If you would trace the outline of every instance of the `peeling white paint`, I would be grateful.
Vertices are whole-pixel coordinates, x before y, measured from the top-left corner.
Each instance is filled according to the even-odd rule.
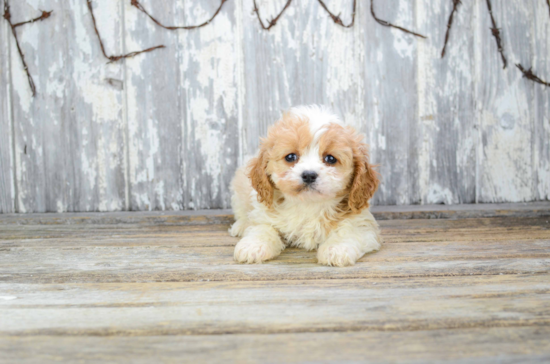
[[[430,170],[430,163],[434,150],[432,134],[436,126],[434,117],[426,118],[425,115],[437,115],[437,104],[434,95],[431,91],[436,88],[436,81],[432,64],[439,56],[438,49],[432,44],[425,42],[417,42],[418,52],[417,84],[418,102],[418,117],[421,121],[419,134],[417,134],[419,146],[418,153],[419,186],[421,191],[429,191],[431,179]],[[425,28],[424,9],[417,5],[417,19],[419,30]]]
[[[18,106],[24,114],[28,114],[30,112],[32,103],[32,93],[29,86],[28,80],[16,47],[15,41],[10,37],[10,42],[11,68],[12,72],[11,72],[13,91],[16,97],[13,99],[18,101]],[[35,74],[34,70],[30,70],[31,74]]]
[[[483,200],[489,196],[491,200],[516,202],[529,200],[532,194],[530,176],[532,175],[531,164],[531,151],[530,146],[531,132],[518,127],[512,129],[508,127],[511,123],[505,119],[519,117],[514,105],[519,106],[520,100],[515,100],[505,107],[503,105],[500,111],[508,110],[502,114],[494,114],[488,112],[482,113],[482,122],[487,130],[487,144],[484,149],[484,158],[482,162],[485,167],[482,189]],[[502,97],[507,99],[506,95]]]
[[[161,210],[165,210],[166,209],[164,191],[164,181],[159,181],[155,186],[155,192],[158,197],[159,201],[159,206]]]
[[[355,73],[356,66],[355,61],[354,52],[356,40],[354,38],[354,34],[352,30],[341,28],[333,28],[330,36],[327,40],[327,44],[321,43],[320,47],[325,50],[325,54],[327,65],[326,84],[327,96],[330,102],[336,101],[338,96],[345,92],[354,88],[356,80]]]
[[[444,204],[449,205],[454,203],[454,196],[453,192],[449,189],[443,187],[435,183],[430,186],[427,194],[427,198],[426,203],[429,204]]]
[[[75,36],[74,40],[79,46],[80,52],[90,57],[92,56],[92,45],[94,40],[91,39],[90,35],[92,35],[93,30],[91,30],[89,26],[92,25],[91,17],[88,10],[85,2],[76,0],[72,0],[71,10],[72,9],[80,15],[79,19],[85,19],[86,23],[75,21]],[[96,11],[94,8],[94,15]]]
[[[120,118],[120,105],[118,93],[115,89],[109,88],[104,85],[99,85],[95,83],[97,79],[95,76],[81,74],[77,76],[87,79],[82,79],[82,85],[80,86],[82,91],[82,97],[85,102],[89,103],[92,108],[93,114],[93,119],[99,123],[112,121]]]
[[[221,172],[221,163],[219,152],[219,147],[222,142],[222,136],[220,131],[225,120],[218,120],[214,115],[210,114],[208,101],[205,98],[191,99],[191,112],[195,120],[197,120],[196,131],[196,138],[200,141],[201,155],[204,160],[204,165],[201,167],[211,176],[218,176]],[[219,188],[216,182],[212,187],[214,194],[218,194]]]
[[[413,59],[416,46],[417,39],[414,39],[412,35],[403,32],[395,28],[391,28],[391,31],[394,37],[393,40],[393,46],[396,52],[403,58]],[[412,30],[415,26],[409,14],[412,14],[412,7],[414,7],[414,2],[403,1],[399,1],[396,13],[397,15],[395,23]]]
[[[62,200],[58,200],[56,204],[56,211],[57,213],[61,213],[66,211],[66,208],[64,202]]]
[[[82,168],[82,172],[87,178],[89,188],[93,190],[95,188],[97,173],[98,166],[96,160],[92,160],[90,161],[86,152],[81,152],[81,156],[80,161]]]
[[[359,3],[355,27],[348,30],[335,25],[317,2],[293,2],[275,27],[268,32],[259,27],[250,1],[228,2],[213,23],[199,30],[170,32],[156,26],[127,2],[93,2],[98,25],[109,55],[138,50],[163,43],[169,48],[109,65],[101,55],[85,1],[69,0],[63,14],[56,11],[47,22],[17,29],[40,96],[33,99],[13,41],[9,40],[9,51],[11,70],[10,89],[15,119],[14,169],[19,212],[29,212],[47,208],[65,212],[72,205],[88,210],[111,211],[130,206],[141,209],[172,209],[229,206],[227,183],[237,162],[232,159],[238,147],[238,160],[254,152],[258,138],[282,110],[298,103],[323,103],[333,108],[350,124],[367,133],[375,157],[402,168],[407,177],[384,176],[388,182],[379,191],[381,201],[455,204],[463,199],[458,190],[471,183],[481,202],[524,201],[550,197],[550,154],[546,143],[550,136],[550,95],[543,87],[527,82],[514,68],[512,63],[529,61],[541,75],[550,74],[547,58],[550,44],[548,15],[545,3],[525,7],[520,0],[512,0],[506,9],[495,9],[500,27],[508,29],[504,40],[510,67],[502,72],[483,3],[463,3],[456,16],[445,59],[439,58],[450,4],[443,0],[396,1],[391,14],[380,13],[381,17],[429,36],[426,41],[373,23],[368,3]],[[168,23],[191,24],[210,17],[217,4],[189,1],[162,6],[173,11],[159,16]],[[390,108],[402,101],[394,95],[409,95],[416,92],[418,101],[410,106],[416,117],[407,128],[388,118]],[[416,65],[416,89],[400,89],[404,85],[385,82],[388,67],[379,66],[387,61],[399,73],[401,64]],[[13,3],[14,17],[50,8],[41,0]],[[261,0],[259,4],[264,21],[279,13],[285,1]],[[349,22],[350,2],[327,1],[327,5]],[[61,39],[51,54],[44,54],[44,32],[54,32]],[[74,162],[79,185],[71,180],[55,185],[64,172],[68,179]],[[166,58],[175,69],[154,69]],[[164,140],[170,132],[177,134],[175,146]],[[121,87],[110,86],[105,79],[120,80]],[[411,145],[397,147],[394,140],[406,140]],[[170,93],[172,82],[179,82],[176,92]],[[407,133],[410,138],[393,138],[398,133]],[[119,184],[128,172],[127,187]],[[124,201],[123,188],[128,188],[128,201]],[[165,79],[167,74],[176,76],[163,82],[151,82]],[[69,146],[80,147],[68,156]],[[74,12],[74,18],[65,18],[67,11]],[[413,201],[409,193],[417,194],[420,200]],[[401,92],[383,92],[395,87]],[[479,174],[473,183],[471,173]]]
[[[147,125],[149,146],[149,152],[146,158],[147,176],[147,181],[152,181],[155,177],[155,166],[156,162],[162,163],[162,160],[157,159],[157,154],[159,150],[159,139],[157,125],[158,124],[151,119],[147,119]]]

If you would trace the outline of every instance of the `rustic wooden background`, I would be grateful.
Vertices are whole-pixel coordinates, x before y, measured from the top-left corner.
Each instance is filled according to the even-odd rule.
[[[211,25],[195,30],[168,31],[157,26],[127,0],[94,0],[98,26],[109,54],[119,54],[163,44],[166,48],[108,65],[102,55],[85,0],[11,0],[13,21],[17,22],[37,16],[40,10],[53,10],[51,19],[17,28],[18,35],[38,91],[33,99],[8,23],[0,18],[0,212],[163,210],[226,208],[230,205],[228,186],[235,168],[258,146],[258,139],[285,108],[298,104],[320,103],[329,105],[349,123],[363,130],[371,146],[373,162],[378,163],[384,180],[374,200],[374,204],[444,204],[545,200],[550,197],[550,90],[523,78],[514,63],[532,67],[541,78],[550,79],[550,11],[546,0],[493,0],[494,15],[501,32],[509,67],[504,70],[491,32],[486,0],[464,0],[455,18],[445,59],[440,56],[452,0],[377,0],[377,16],[429,36],[426,41],[375,23],[367,1],[358,1],[355,26],[347,30],[335,24],[316,0],[295,0],[272,30],[262,30],[253,11],[253,0],[229,0]],[[220,0],[142,0],[142,4],[165,24],[197,24],[210,17]],[[286,0],[259,0],[258,4],[264,20],[276,15]],[[327,5],[346,22],[350,20],[352,0],[326,1]]]

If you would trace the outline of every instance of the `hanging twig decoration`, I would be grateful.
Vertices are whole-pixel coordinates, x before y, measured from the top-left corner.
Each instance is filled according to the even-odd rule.
[[[322,0],[318,0],[318,1],[323,8],[329,15],[335,23],[345,28],[349,28],[353,26],[354,25],[356,9],[356,0],[353,1],[352,8],[352,14],[351,21],[349,24],[345,25],[342,21],[340,17],[340,14],[336,15],[331,12]]]
[[[53,11],[42,11],[41,15],[35,18],[17,23],[12,23],[9,2],[5,0],[3,17],[8,22],[15,40],[15,43],[32,92],[33,98],[36,94],[36,87],[32,78],[17,36],[16,28],[49,18]],[[142,50],[120,55],[108,55],[98,29],[96,19],[93,10],[92,0],[86,0],[87,5],[91,16],[95,32],[98,39],[103,56],[108,59],[110,63],[118,61],[122,59],[129,58],[165,47],[164,45],[160,45]],[[210,24],[219,14],[223,6],[228,0],[220,0],[220,4],[212,16],[207,20],[197,25],[181,26],[168,26],[163,24],[151,15],[138,0],[130,0],[132,5],[149,17],[153,22],[159,26],[168,30],[186,29],[185,30],[200,28]],[[507,68],[507,60],[504,54],[500,30],[497,26],[492,10],[491,0],[486,0],[492,26],[491,30],[496,42],[503,64],[503,69]],[[268,21],[266,25],[261,18],[256,0],[253,0],[253,10],[256,14],[260,24],[263,29],[268,30],[275,26],[283,14],[291,6],[292,0],[287,0],[284,6],[277,16]],[[340,16],[340,14],[336,15],[330,11],[323,0],[317,0],[321,6],[328,14],[334,23],[346,28],[351,28],[355,22],[357,0],[353,0],[352,9],[351,20],[349,24],[344,24]],[[448,19],[443,49],[441,55],[442,59],[445,55],[455,14],[461,4],[461,0],[451,0],[453,3],[453,8]],[[378,24],[388,27],[391,27],[421,38],[426,38],[426,36],[420,34],[378,18],[374,9],[374,0],[371,0],[370,12],[372,16]],[[526,69],[520,64],[516,64],[517,68],[523,73],[523,76],[531,81],[550,87],[550,83],[543,80],[533,73],[532,68]],[[550,13],[550,0],[546,0],[548,7]]]
[[[501,56],[503,64],[503,69],[506,69],[507,65],[507,61],[505,56],[504,54],[504,50],[502,45],[502,41],[500,35],[500,29],[497,27],[496,22],[493,15],[491,3],[491,0],[485,0],[487,1],[487,5],[491,20],[492,24],[492,28],[491,29],[492,33],[495,38],[498,50]]]
[[[458,10],[458,6],[461,4],[461,0],[452,0],[453,2],[453,9],[450,15],[448,20],[446,33],[445,37],[444,44],[441,54],[441,59],[445,56],[447,44],[449,39],[450,32],[452,25],[454,17],[455,12]]]
[[[380,24],[384,26],[391,27],[413,35],[419,37],[426,39],[427,37],[404,28],[393,24],[384,20],[378,18],[375,13],[374,8],[374,0],[371,0],[371,8],[370,6],[371,13],[374,19]]]
[[[174,30],[183,29],[188,30],[203,27],[211,23],[221,10],[223,6],[228,0],[221,0],[220,5],[210,19],[200,24],[188,26],[167,26],[163,24],[153,17],[141,4],[138,0],[131,0],[131,5],[135,7],[141,11],[149,17],[153,22],[159,26],[168,30]]]
[[[293,0],[288,0],[287,2],[279,14],[274,18],[268,21],[268,25],[266,27],[263,22],[260,15],[259,9],[256,3],[256,0],[253,0],[253,6],[254,6],[253,10],[256,14],[258,19],[261,26],[264,30],[269,30],[274,26],[275,26],[277,22],[285,11],[290,5],[292,1]]]
[[[527,70],[520,64],[516,64],[516,67],[523,73],[523,77],[524,77],[534,82],[550,87],[550,83],[542,80],[532,72],[532,67]]]
[[[29,72],[27,64],[25,60],[24,54],[20,46],[19,41],[17,35],[16,28],[23,25],[32,23],[46,19],[50,17],[52,11],[42,11],[42,14],[38,17],[25,21],[13,24],[11,20],[11,15],[8,0],[5,0],[4,5],[4,13],[3,17],[9,24],[13,34],[18,52],[28,79],[29,84],[33,97],[36,96],[36,87],[34,83],[33,79]]]
[[[132,52],[126,54],[120,55],[116,55],[109,56],[106,52],[105,47],[102,40],[98,30],[96,21],[93,10],[93,6],[91,0],[87,0],[87,5],[91,15],[95,32],[99,41],[101,50],[104,57],[108,59],[110,63],[118,61],[121,59],[133,57],[143,53],[150,52],[157,49],[161,48],[165,48],[165,46],[161,45],[149,48],[144,50]]]
[[[256,0],[253,0],[253,10],[256,14],[259,21],[261,27],[265,30],[270,30],[274,26],[275,26],[283,14],[291,4],[293,0],[288,0],[281,11],[277,15],[277,16],[268,21],[268,25],[265,25],[260,15],[259,9],[257,5]],[[356,9],[356,0],[353,1],[352,8],[352,16],[351,20],[349,24],[344,24],[341,18],[340,19],[340,14],[336,15],[330,11],[326,5],[322,0],[317,0],[321,6],[329,15],[335,24],[339,25],[345,28],[350,28],[354,25]]]

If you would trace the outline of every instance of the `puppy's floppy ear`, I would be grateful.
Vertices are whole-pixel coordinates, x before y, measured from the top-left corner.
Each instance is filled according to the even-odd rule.
[[[378,174],[369,162],[368,148],[366,144],[360,143],[357,148],[354,148],[354,173],[349,195],[348,204],[350,208],[353,212],[357,213],[369,206],[369,201],[377,189],[379,183]]]
[[[269,207],[271,207],[273,203],[273,197],[274,189],[271,181],[267,173],[268,154],[265,146],[262,146],[258,157],[252,159],[249,163],[249,170],[248,175],[251,180],[252,187],[257,191],[258,195],[257,194],[258,201],[264,203]]]

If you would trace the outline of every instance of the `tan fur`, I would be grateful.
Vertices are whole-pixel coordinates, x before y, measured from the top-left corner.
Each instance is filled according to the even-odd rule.
[[[250,167],[248,175],[251,181],[253,187],[258,193],[257,197],[258,201],[265,203],[269,207],[271,207],[273,203],[273,193],[274,187],[267,173],[268,153],[266,145],[262,144],[259,156],[251,160],[249,165]]]
[[[284,160],[285,156],[291,153],[300,155],[311,142],[312,138],[307,121],[296,117],[288,113],[283,116],[282,120],[269,128],[267,138],[261,140],[259,155],[250,161],[250,169],[249,176],[252,182],[252,186],[258,193],[258,201],[265,203],[269,207],[273,206],[273,201],[274,185],[270,177],[273,174],[284,175],[292,165]],[[297,194],[297,186],[294,184],[287,184],[283,183],[277,187],[284,192],[292,194]]]
[[[357,213],[364,209],[369,207],[369,201],[377,190],[379,182],[378,174],[369,162],[368,146],[363,143],[358,143],[354,148],[354,175],[352,183],[350,187],[349,198],[348,203],[351,210],[355,213]]]
[[[378,187],[379,181],[378,174],[369,162],[368,146],[362,142],[363,136],[359,134],[351,127],[343,127],[339,125],[330,125],[325,133],[320,140],[320,150],[323,156],[330,154],[336,157],[339,162],[336,168],[340,167],[349,171],[351,175],[349,187],[344,192],[347,196],[348,206],[352,213],[357,213],[364,209],[369,207],[369,201],[373,196]],[[344,209],[341,218],[344,218],[346,214],[350,210]]]

